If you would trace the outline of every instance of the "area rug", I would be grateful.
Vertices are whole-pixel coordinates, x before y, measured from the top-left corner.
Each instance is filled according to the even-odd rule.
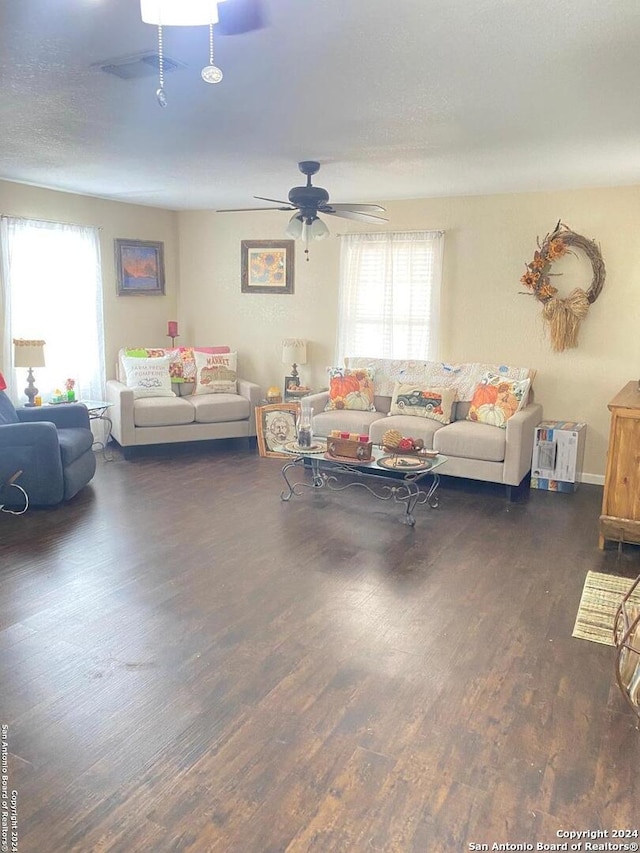
[[[632,579],[588,571],[586,577],[572,636],[578,638],[613,646],[613,626],[616,612],[622,598],[628,591],[634,582]],[[636,588],[631,600],[640,606],[640,588]]]

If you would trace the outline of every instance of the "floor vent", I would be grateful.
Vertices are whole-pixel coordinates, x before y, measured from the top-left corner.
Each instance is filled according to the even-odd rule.
[[[157,76],[159,69],[159,56],[157,52],[150,51],[144,53],[108,60],[92,65],[92,67],[125,80],[134,80],[148,77]],[[186,64],[173,59],[165,55],[163,58],[165,75],[186,68]]]

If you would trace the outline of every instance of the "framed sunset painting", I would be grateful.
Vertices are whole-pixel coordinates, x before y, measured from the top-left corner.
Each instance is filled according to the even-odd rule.
[[[115,239],[115,257],[117,277],[117,289],[118,295],[140,295],[165,294],[165,281],[163,247],[163,243],[159,242],[119,239]]]
[[[244,240],[241,243],[241,293],[283,293],[292,294],[294,286],[294,240],[275,241],[259,240],[254,241]]]

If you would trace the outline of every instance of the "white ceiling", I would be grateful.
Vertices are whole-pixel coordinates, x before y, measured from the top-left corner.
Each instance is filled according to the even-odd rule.
[[[295,165],[302,159],[319,159],[323,168],[313,182],[327,188],[334,202],[360,202],[422,197],[617,185],[640,183],[640,3],[636,0],[296,0],[264,0],[269,27],[259,32],[216,38],[216,62],[226,74],[222,83],[212,87],[199,78],[208,56],[207,28],[165,29],[165,53],[189,66],[166,77],[167,109],[156,104],[156,77],[124,82],[91,66],[105,60],[156,49],[156,29],[141,23],[138,0],[0,0],[0,178],[171,209],[209,209],[258,205],[253,194],[285,199],[290,186],[304,182]]]

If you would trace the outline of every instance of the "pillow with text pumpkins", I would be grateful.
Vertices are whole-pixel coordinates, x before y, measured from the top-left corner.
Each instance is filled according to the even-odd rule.
[[[473,421],[499,427],[505,429],[508,420],[526,405],[531,382],[529,378],[522,380],[510,379],[498,374],[488,372],[483,377],[475,389],[467,419]]]
[[[373,371],[367,368],[329,368],[329,398],[324,411],[344,410],[365,411],[375,411],[374,400]]]
[[[175,393],[171,389],[171,381],[169,369],[170,358],[143,358],[126,356],[122,359],[126,377],[126,385],[133,390],[134,399],[145,397],[174,397]]]

